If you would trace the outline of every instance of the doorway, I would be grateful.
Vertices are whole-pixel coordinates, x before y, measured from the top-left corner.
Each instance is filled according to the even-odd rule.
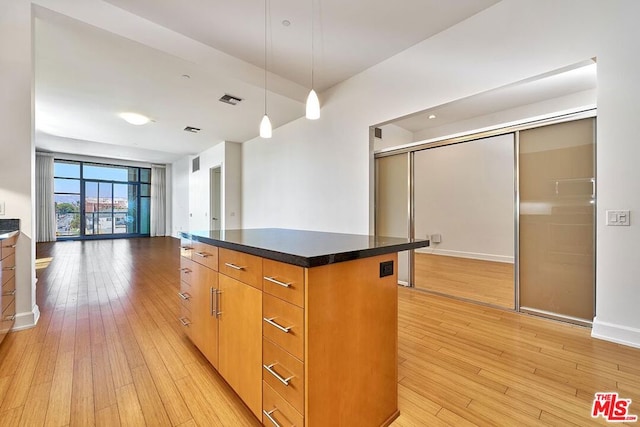
[[[221,179],[221,166],[217,166],[210,169],[210,210],[209,208],[210,216],[210,230],[219,230],[223,227],[221,215],[222,208],[221,207],[222,202],[221,191],[222,186]]]

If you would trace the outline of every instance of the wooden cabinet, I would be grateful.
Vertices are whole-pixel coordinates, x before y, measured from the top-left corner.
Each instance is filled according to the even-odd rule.
[[[219,372],[237,393],[256,416],[260,417],[262,406],[262,392],[261,388],[262,372],[262,326],[261,322],[262,304],[262,291],[220,273],[219,277],[220,293],[219,342]]]
[[[346,425],[378,426],[389,425],[399,414],[397,407],[397,274],[381,277],[381,264],[391,262],[397,266],[397,253],[382,255],[310,268],[305,268],[201,243],[183,243],[182,256],[181,293],[191,298],[181,300],[181,311],[191,317],[187,333],[223,377],[264,425],[310,427]],[[193,255],[197,252],[207,256]]]
[[[18,235],[0,241],[0,303],[1,309],[0,316],[0,343],[4,338],[14,325],[16,312],[15,303],[16,284],[15,277],[16,264],[15,257],[15,249]]]

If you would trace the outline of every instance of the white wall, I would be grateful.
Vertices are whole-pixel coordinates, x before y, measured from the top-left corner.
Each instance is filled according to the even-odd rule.
[[[415,233],[416,238],[426,238],[433,234],[441,234],[441,243],[432,243],[430,247],[417,251],[421,252],[493,261],[514,263],[514,134],[508,134],[468,142],[419,151],[414,155]]]
[[[32,48],[32,21],[31,2],[27,0],[17,0],[8,2],[0,2],[0,127],[2,131],[0,135],[0,201],[5,203],[5,215],[1,218],[19,218],[21,231],[16,250],[16,317],[15,328],[19,329],[32,326],[37,322],[39,312],[35,297],[35,154],[33,132],[33,73]]]
[[[382,138],[374,138],[374,151],[376,151],[409,143],[414,142],[414,133],[394,124],[389,124],[381,127],[382,133]]]
[[[322,118],[313,122],[301,119],[276,129],[271,140],[254,139],[243,144],[243,225],[247,227],[284,227],[368,234],[371,205],[369,126],[551,71],[594,57],[598,58],[598,174],[597,313],[594,334],[640,346],[640,313],[635,306],[640,289],[640,264],[634,260],[640,248],[640,230],[638,226],[612,228],[603,226],[604,209],[631,209],[632,221],[640,208],[640,194],[637,190],[640,174],[637,163],[640,153],[637,137],[640,133],[640,122],[635,117],[640,90],[637,72],[640,67],[640,57],[633,54],[640,30],[634,19],[640,15],[640,3],[632,0],[601,1],[541,0],[504,0],[494,6],[367,70],[321,95]]]
[[[169,234],[175,237],[179,237],[178,232],[189,230],[189,180],[191,164],[189,157],[185,157],[171,164],[172,170],[172,180],[171,184],[172,202],[171,212],[172,218],[172,232]]]
[[[188,190],[189,198],[189,215],[188,230],[210,230],[210,169],[220,166],[222,171],[222,198],[221,212],[223,213],[221,224],[221,229],[228,229],[239,228],[241,224],[241,207],[242,199],[241,195],[242,189],[241,178],[242,162],[240,144],[233,142],[224,141],[199,154],[200,160],[200,169],[191,174],[191,156],[189,160]]]

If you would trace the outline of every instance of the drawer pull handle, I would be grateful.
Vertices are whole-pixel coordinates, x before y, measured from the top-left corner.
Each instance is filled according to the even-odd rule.
[[[238,270],[245,270],[246,267],[242,266],[238,266],[234,264],[230,263],[225,263],[225,265],[233,269]]]
[[[179,320],[183,326],[188,327],[191,323],[187,318],[183,317],[182,316]]]
[[[270,277],[264,276],[264,279],[268,281],[283,287],[287,288],[291,287],[291,284],[293,283],[287,283],[276,280],[274,277]]]
[[[273,318],[263,318],[264,321],[280,330],[285,333],[289,333],[292,328],[292,326],[288,327],[284,327],[280,325],[274,321],[275,317],[271,317]]]
[[[16,269],[16,266],[11,266],[13,267],[5,267],[1,269],[4,271],[12,271]]]
[[[16,289],[13,290],[2,294],[2,296],[14,296],[16,293]]]
[[[192,270],[186,267],[182,268],[180,268],[180,271],[182,271],[186,274],[188,274],[192,272]]]
[[[185,292],[186,293],[179,292],[177,293],[181,299],[186,301],[190,299],[191,297],[191,295],[190,294]]]
[[[206,258],[211,256],[211,254],[204,252],[195,252],[196,255],[202,257],[202,258]]]
[[[11,316],[6,316],[4,319],[4,321],[14,321],[16,316],[17,315],[9,315]]]
[[[270,411],[263,410],[263,414],[270,420],[274,427],[281,427],[281,425],[273,418],[272,414],[276,411],[277,411],[277,408],[275,408]]]
[[[192,250],[193,248],[194,247],[186,246],[181,246],[181,249],[186,250]]]
[[[272,363],[274,364],[267,365],[263,365],[264,370],[265,369],[283,384],[286,386],[288,386],[291,379],[295,378],[294,377],[293,375],[287,378],[286,379],[279,375],[276,371],[272,369],[276,364],[277,363]]]
[[[10,248],[16,248],[17,245],[15,244],[8,246]]]

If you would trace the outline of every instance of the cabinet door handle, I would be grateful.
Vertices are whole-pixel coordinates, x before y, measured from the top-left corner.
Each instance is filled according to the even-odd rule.
[[[285,333],[289,333],[289,332],[292,327],[293,326],[288,327],[284,327],[274,321],[275,317],[271,317],[273,318],[263,318],[263,322],[264,321],[280,330]]]
[[[295,378],[294,377],[293,375],[287,378],[284,378],[277,373],[273,368],[277,363],[272,363],[274,364],[267,365],[263,365],[264,370],[265,369],[283,384],[286,386],[288,386],[291,379]]]
[[[183,326],[188,327],[191,323],[187,318],[183,317],[182,316],[179,320]]]
[[[281,425],[273,418],[272,414],[279,409],[275,408],[270,411],[263,410],[263,414],[271,421],[274,427],[281,427]]]
[[[273,277],[270,277],[264,276],[264,279],[268,281],[283,287],[287,288],[291,287],[291,284],[293,283],[287,283],[277,280]]]
[[[238,270],[245,270],[246,267],[242,266],[238,266],[232,263],[225,263],[225,265],[233,269]]]
[[[12,271],[16,269],[16,266],[11,266],[13,267],[5,267],[1,269],[4,271]]]
[[[16,289],[13,290],[2,294],[2,296],[14,296],[16,292]]]
[[[179,297],[183,300],[188,300],[192,297],[191,296],[190,294],[185,292],[186,293],[178,292]]]
[[[218,317],[220,313],[219,314],[218,308],[219,310],[218,290],[213,288],[210,288],[210,315],[213,316]]]
[[[202,258],[206,258],[210,256],[211,256],[211,254],[204,252],[195,252],[196,255],[202,257]]]

